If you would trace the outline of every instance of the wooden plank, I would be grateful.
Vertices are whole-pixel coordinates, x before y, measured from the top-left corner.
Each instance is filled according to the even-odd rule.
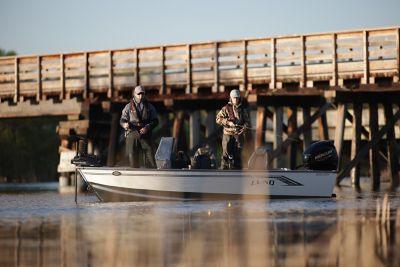
[[[42,60],[40,56],[38,56],[37,59],[37,70],[38,68],[37,77],[37,88],[36,97],[36,101],[40,101],[42,98],[42,77],[41,62]]]
[[[233,69],[231,70],[221,70],[219,73],[219,78],[220,80],[225,79],[223,80],[230,79],[237,79],[242,80],[243,78],[243,71],[240,69]]]
[[[139,63],[139,54],[138,49],[135,49],[134,52],[134,59],[135,65],[134,63],[135,73],[135,84],[137,87],[140,83],[140,79],[139,66],[140,61]]]
[[[398,30],[397,28],[396,35],[396,42],[397,44],[396,43],[397,54],[396,52],[397,56],[397,80],[394,81],[396,82],[400,82],[400,27]]]
[[[194,59],[204,59],[202,58],[212,59],[214,57],[215,53],[216,52],[212,50],[200,51],[193,50],[193,47],[191,53],[191,58]]]
[[[381,49],[369,50],[369,58],[373,58],[380,57],[384,58],[385,60],[390,59],[396,59],[397,57],[396,52],[397,54],[397,49],[395,48],[384,48],[386,49]]]
[[[20,93],[19,82],[20,84],[19,77],[19,61],[18,57],[15,57],[14,64],[14,69],[15,67],[14,73],[15,77],[14,79],[14,83],[15,89],[13,102],[16,103],[18,101]]]
[[[61,90],[60,80],[56,80],[54,81],[43,81],[42,84],[42,93],[52,91],[52,92],[55,90],[50,90],[48,89],[53,89],[57,88],[57,89],[60,94]]]
[[[323,74],[328,74],[333,75],[332,68],[333,70],[333,65],[331,64],[314,64],[312,65],[306,65],[306,73],[307,77]]]
[[[271,80],[269,86],[270,89],[275,89],[276,85],[276,56],[275,45],[276,41],[275,38],[272,38],[271,41],[271,48],[270,52],[271,56],[271,63],[270,74]]]
[[[269,74],[271,73],[270,68],[268,67],[266,68],[248,68],[247,72],[248,78],[263,77],[267,78],[265,79],[269,79],[271,78]]]
[[[185,72],[186,73],[172,74],[166,74],[166,85],[173,85],[180,84],[178,85],[185,84],[187,85],[187,73]]]
[[[5,65],[0,65],[0,74],[3,74],[14,73],[14,64],[9,64]]]
[[[301,66],[301,72],[302,72],[301,76],[300,87],[306,87],[307,82],[306,67],[305,69],[306,64],[305,57],[305,37],[303,36],[300,37],[301,47],[301,56],[300,60]]]
[[[210,69],[214,68],[215,64],[214,62],[193,62],[192,60],[192,69],[201,68],[210,68]]]
[[[15,84],[13,83],[9,83],[5,84],[0,84],[0,95],[3,96],[14,96],[15,94]]]
[[[83,79],[66,79],[65,82],[65,88],[67,89],[76,88],[80,88],[85,90],[86,88],[86,81]],[[65,98],[65,93],[64,96]]]
[[[64,99],[65,93],[65,66],[64,62],[65,58],[63,54],[60,54],[59,62],[60,72],[60,99]]]
[[[229,66],[233,66],[237,67],[238,66],[240,67],[243,62],[242,58],[237,60],[231,60],[219,61],[219,66],[222,67]]]
[[[186,57],[187,55],[186,68],[187,72],[186,73],[186,79],[187,85],[186,92],[187,94],[192,92],[192,63],[191,65],[192,59],[192,54],[191,52],[192,48],[190,44],[188,44],[186,48]]]
[[[243,68],[242,69],[242,82],[244,86],[244,88],[246,91],[248,87],[247,82],[247,42],[245,39],[242,44],[243,54],[242,60],[242,64]]]
[[[182,54],[165,54],[165,59],[166,63],[170,61],[172,61],[185,62],[187,59],[187,54],[184,54],[185,51],[183,49]]]
[[[358,103],[353,103],[354,116],[353,117],[352,131],[353,135],[352,136],[351,155],[351,159],[354,159],[356,156],[361,147],[361,137],[362,115],[362,104]],[[361,165],[357,164],[352,168],[351,173],[351,178],[352,184],[358,187],[360,186],[360,166]]]
[[[161,49],[160,50],[162,55],[161,60],[161,87],[159,93],[161,95],[163,95],[165,92],[165,82],[166,84],[165,77],[165,48],[163,46],[159,48]]]
[[[247,51],[248,55],[253,55],[251,56],[257,55],[261,55],[267,57],[270,52],[270,45],[268,42],[265,47],[257,48],[251,47],[248,43],[247,47]]]
[[[123,58],[115,58],[115,55],[113,58],[113,64],[115,67],[113,68],[117,67],[121,67],[122,64],[122,66],[129,65],[133,65],[134,63],[134,59],[129,57]]]
[[[322,60],[327,61],[331,61],[332,59],[332,54],[324,53],[320,53],[322,54],[311,54],[305,55],[306,62],[307,61],[320,61]]]
[[[108,76],[110,75],[110,71],[108,67],[104,67],[100,68],[90,68],[89,71],[90,76]]]
[[[7,65],[14,65],[15,60],[15,56],[10,56],[12,57],[0,57],[0,66]]]
[[[363,58],[364,72],[364,76],[361,82],[361,83],[366,84],[370,83],[369,82],[369,69],[368,56],[369,58],[368,50],[369,46],[368,41],[368,33],[369,32],[365,31],[363,33]]]
[[[371,149],[369,158],[371,178],[371,188],[374,190],[378,190],[380,187],[380,169],[379,154],[379,150],[378,146],[373,146]],[[370,129],[369,142],[370,142],[376,138],[379,129],[378,118],[378,105],[376,102],[372,102],[370,103],[369,104],[369,125]]]
[[[113,78],[114,82],[113,80],[114,87],[126,86],[130,86],[134,87],[135,85],[135,78],[132,76],[114,76]]]
[[[243,56],[244,51],[241,48],[240,50],[230,51],[223,51],[219,50],[219,58],[222,60],[226,59],[225,58],[229,60],[236,59],[241,59]]]
[[[108,58],[109,56],[108,67],[108,89],[107,94],[108,98],[112,98],[114,94],[113,89],[114,91],[113,78],[113,52],[111,51],[109,51]]]
[[[330,86],[337,86],[338,76],[339,76],[338,74],[337,55],[337,46],[336,39],[337,41],[337,36],[336,34],[332,34],[332,39],[331,41],[333,54],[332,52],[332,79],[330,82]]]
[[[214,72],[209,71],[207,72],[192,72],[192,82],[208,80],[206,81],[213,81],[215,77],[214,76]]]
[[[20,71],[19,75],[19,79],[22,81],[26,81],[30,80],[29,81],[33,80],[37,81],[38,75],[38,73],[37,72],[21,73]]]
[[[214,43],[214,85],[212,91],[213,92],[218,92],[219,86],[219,62],[218,57],[219,59],[218,48],[218,42]]]
[[[265,65],[270,63],[271,61],[271,59],[266,57],[264,58],[247,58],[247,64],[250,65],[259,64],[263,64]]]
[[[364,56],[363,51],[359,50],[361,51],[356,50],[358,51],[344,52],[338,52],[337,57],[337,61],[350,59],[357,60],[362,60]]]
[[[320,50],[332,52],[332,44],[330,43],[330,39],[326,39],[325,42],[317,43],[310,43],[306,42],[305,47],[307,52],[322,51]]]
[[[275,79],[279,78],[283,76],[291,76],[291,77],[295,76],[301,78],[302,72],[302,66],[276,66],[276,70],[275,75],[276,73]]]
[[[13,73],[9,74],[1,74],[0,77],[0,83],[9,82],[13,82],[15,78],[15,74]]]
[[[373,39],[369,38],[369,47],[381,47],[392,46],[396,46],[397,42],[396,41],[395,35],[394,34],[394,38],[380,39]],[[371,35],[368,36],[371,37]]]

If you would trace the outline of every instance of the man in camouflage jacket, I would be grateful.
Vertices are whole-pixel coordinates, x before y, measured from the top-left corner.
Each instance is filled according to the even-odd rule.
[[[250,115],[247,109],[242,104],[239,90],[235,89],[230,92],[230,100],[227,105],[225,105],[217,115],[216,120],[217,124],[224,126],[223,132],[222,145],[223,152],[221,160],[221,169],[241,169],[242,167],[241,155],[244,141],[244,132],[251,127]]]

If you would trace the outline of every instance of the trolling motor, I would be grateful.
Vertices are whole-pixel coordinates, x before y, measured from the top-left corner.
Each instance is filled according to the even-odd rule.
[[[70,135],[68,139],[69,141],[77,143],[76,144],[76,153],[75,157],[71,160],[71,163],[77,166],[88,167],[101,167],[102,165],[100,158],[99,158],[95,155],[89,154],[88,151],[88,142],[87,138],[76,135]]]

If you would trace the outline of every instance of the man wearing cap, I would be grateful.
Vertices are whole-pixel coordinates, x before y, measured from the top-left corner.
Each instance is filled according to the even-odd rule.
[[[156,167],[152,145],[151,133],[158,123],[157,113],[153,105],[146,100],[145,95],[145,90],[141,85],[134,88],[134,95],[131,101],[124,108],[120,120],[120,125],[125,129],[126,145],[126,152],[129,158],[130,167],[139,167],[139,148],[141,148],[145,156],[146,167],[154,168]]]
[[[222,145],[223,152],[221,162],[221,169],[242,169],[241,156],[244,140],[244,134],[246,130],[251,127],[250,115],[247,109],[242,104],[239,90],[235,89],[230,92],[230,99],[227,105],[225,105],[217,115],[216,120],[217,124],[222,125],[224,128],[223,132]]]

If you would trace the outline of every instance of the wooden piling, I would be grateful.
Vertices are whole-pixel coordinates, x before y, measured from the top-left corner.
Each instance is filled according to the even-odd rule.
[[[358,103],[353,103],[353,107],[354,115],[352,127],[353,133],[352,137],[351,154],[351,159],[355,158],[361,146],[361,137],[362,115],[362,104]],[[360,164],[356,164],[352,170],[351,172],[351,176],[352,184],[359,188],[360,184]]]
[[[347,105],[344,103],[342,103],[338,105],[337,116],[337,126],[335,132],[335,137],[334,144],[337,150],[338,156],[338,163],[337,170],[340,170],[342,166],[343,158],[343,143],[345,127],[345,114],[347,111]],[[337,179],[335,184],[339,184],[340,181]]]
[[[379,144],[372,147],[370,152],[369,163],[370,161],[370,166],[371,186],[372,190],[378,190],[380,187],[380,179],[379,148]],[[369,120],[370,130],[369,141],[371,142],[376,136],[379,130],[378,119],[378,104],[374,102],[373,102],[369,104]]]
[[[273,147],[274,151],[276,149],[282,144],[283,140],[283,107],[275,107],[275,111],[273,119]],[[273,164],[274,168],[282,167],[282,161],[283,163],[282,157],[278,157],[274,159]]]
[[[304,135],[303,150],[305,150],[312,142],[312,128],[310,127],[306,129],[305,128]],[[303,109],[303,123],[310,120],[310,115],[311,111],[310,107],[306,106],[304,106]]]
[[[389,128],[386,135],[388,156],[388,173],[390,177],[391,181],[391,185],[393,189],[399,185],[399,168],[398,155],[396,150],[396,146],[397,146],[395,137],[394,124],[393,126]],[[386,124],[393,116],[393,108],[392,104],[386,103],[384,105],[384,109]]]
[[[199,143],[200,139],[200,115],[199,111],[192,111],[190,115],[190,134],[189,132],[190,138],[190,145],[189,143],[190,149],[191,149]]]
[[[118,138],[119,120],[119,113],[115,112],[112,112],[111,117],[110,133],[108,146],[107,161],[107,166],[113,166],[115,165],[116,151],[117,142]]]
[[[259,106],[257,107],[256,124],[256,130],[255,149],[256,149],[264,145],[265,141],[266,118],[266,114],[265,107],[263,106]]]
[[[293,107],[288,107],[288,112],[287,110],[288,118],[288,136],[290,136],[296,131],[297,127],[297,108],[292,106]],[[289,159],[289,163],[290,169],[295,169],[297,164],[296,160],[297,156],[297,144],[296,140],[290,140],[292,141],[287,151]]]

